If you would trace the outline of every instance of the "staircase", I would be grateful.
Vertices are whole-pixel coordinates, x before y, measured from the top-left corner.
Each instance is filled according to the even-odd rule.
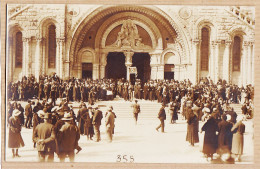
[[[109,106],[113,106],[113,110],[118,118],[133,118],[133,108],[130,106],[135,103],[133,102],[135,101],[129,102],[131,101],[124,101],[124,100],[120,98],[116,98],[112,101],[100,101],[96,103],[99,107],[102,112],[105,113],[107,110]],[[140,111],[139,118],[152,119],[156,119],[159,111],[161,107],[161,104],[156,101],[150,102],[152,101],[140,100],[138,102],[140,105],[141,113]]]
[[[234,108],[234,111],[238,114],[242,114],[242,109],[241,111],[242,104],[230,104],[230,106]]]

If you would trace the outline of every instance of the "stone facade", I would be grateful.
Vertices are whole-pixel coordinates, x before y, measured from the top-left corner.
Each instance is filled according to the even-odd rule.
[[[82,63],[92,63],[92,78],[95,79],[105,78],[105,69],[107,62],[107,57],[109,52],[122,52],[125,57],[125,65],[127,69],[127,78],[129,78],[129,69],[132,65],[132,58],[135,52],[150,54],[151,79],[163,79],[165,66],[167,63],[173,65],[174,78],[178,80],[189,79],[196,84],[201,77],[209,77],[215,82],[219,79],[224,79],[228,82],[236,83],[240,86],[254,83],[254,8],[247,7],[187,6],[170,6],[158,5],[152,6],[146,5],[140,6],[126,5],[114,6],[92,5],[67,5],[63,4],[57,5],[22,4],[22,5],[9,4],[7,12],[8,32],[7,54],[8,70],[8,79],[15,81],[19,79],[23,76],[33,74],[37,77],[41,74],[48,74],[55,72],[64,79],[72,77],[82,78]],[[204,71],[201,70],[201,31],[204,26],[210,30],[208,70]],[[55,24],[56,38],[56,55],[55,68],[49,68],[48,63],[48,27]],[[22,67],[15,67],[15,34],[21,31],[23,39],[23,62]],[[233,61],[232,52],[235,36],[241,37],[241,51],[240,70],[235,72],[232,68]]]

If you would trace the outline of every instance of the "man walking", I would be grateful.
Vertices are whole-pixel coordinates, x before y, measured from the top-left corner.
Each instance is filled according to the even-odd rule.
[[[137,125],[138,115],[140,112],[140,105],[138,104],[138,100],[135,100],[135,103],[132,105],[130,106],[133,107],[133,113],[135,121],[135,125],[136,123]]]
[[[160,121],[160,125],[155,129],[158,131],[160,127],[161,128],[161,132],[164,133],[164,129],[165,125],[164,124],[164,120],[166,120],[165,106],[163,103],[162,106],[160,109],[159,114],[158,112],[158,117]]]
[[[45,162],[45,159],[47,159],[47,162],[53,162],[54,160],[55,143],[55,134],[53,129],[53,125],[51,123],[51,114],[49,113],[45,113],[44,117],[44,123],[39,124],[35,129],[33,135],[33,141],[37,143],[38,157],[40,162]]]
[[[94,109],[93,121],[92,123],[94,127],[94,131],[96,139],[95,141],[98,142],[101,140],[100,135],[100,128],[102,117],[103,119],[102,111],[98,110],[98,107],[96,106],[94,107],[95,111]]]
[[[32,119],[33,115],[32,108],[31,104],[32,104],[31,100],[28,100],[28,103],[25,107],[25,114],[26,118],[25,127],[28,128],[32,127]]]
[[[109,141],[110,142],[112,142],[113,133],[114,129],[115,115],[112,111],[112,108],[109,108],[105,118],[106,120],[105,119],[106,123],[106,129]]]

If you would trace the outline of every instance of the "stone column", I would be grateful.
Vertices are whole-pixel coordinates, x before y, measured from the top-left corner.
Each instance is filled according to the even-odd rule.
[[[174,70],[174,79],[180,81],[181,80],[180,77],[180,65],[175,65]]]
[[[242,85],[245,86],[246,86],[247,82],[247,60],[248,56],[247,58],[248,52],[248,42],[246,41],[243,42],[242,51],[242,72],[241,70],[242,76],[241,75],[242,79]]]
[[[13,42],[13,38],[9,37],[8,40],[8,50],[7,57],[8,69],[7,68],[8,72],[7,71],[8,75],[8,80],[6,81],[12,81],[13,79],[13,74],[15,66],[14,65],[14,60],[15,56],[13,54],[14,45]]]
[[[57,76],[60,76],[60,41],[61,43],[60,38],[56,38],[56,53],[55,68]]]
[[[192,45],[193,49],[193,56],[191,60],[192,62],[193,71],[192,78],[193,76],[192,82],[193,84],[197,84],[200,77],[199,78],[200,74],[199,76],[200,72],[200,60],[199,58],[201,57],[198,57],[198,48],[200,41],[197,39],[196,39],[194,40],[193,41]]]
[[[252,70],[251,68],[252,76],[252,84],[254,87],[254,80],[255,82],[254,78],[255,80],[254,72],[255,74],[254,67],[254,55],[255,57],[254,52],[254,42],[252,42],[252,55],[251,53],[252,57]]]
[[[36,43],[35,58],[35,77],[37,80],[38,82],[39,78],[39,75],[42,74],[42,59],[41,50],[41,46],[42,38],[40,37],[36,37]]]
[[[213,81],[214,83],[215,81],[215,69],[216,71],[215,66],[215,56],[214,58],[215,54],[215,51],[216,45],[215,41],[213,41],[211,42],[210,55],[210,59],[209,57],[210,64],[209,68],[210,72],[209,70],[210,77]]]
[[[231,77],[230,79],[231,75],[230,77],[231,67],[230,53],[230,49],[231,43],[233,41],[225,41],[225,46],[223,58],[223,80],[226,80],[227,83],[230,83]]]
[[[247,66],[247,72],[248,70],[247,75],[247,84],[252,84],[252,52],[251,54],[252,50],[251,52],[252,48],[252,42],[250,42],[248,48],[248,53],[247,58],[248,56],[247,63],[248,63]]]
[[[28,76],[29,74],[29,68],[30,66],[28,65],[32,64],[30,62],[30,48],[29,43],[31,40],[31,38],[25,37],[23,39],[23,56],[22,71],[22,75],[24,76]]]
[[[61,38],[59,38],[59,63],[58,61],[59,69],[59,74],[60,78],[64,78],[65,75],[64,70],[64,46],[65,38],[63,37]]]
[[[44,38],[42,38],[42,57],[41,55],[42,59],[41,57],[42,61],[42,74],[46,74],[46,59],[47,61],[46,57],[47,59],[46,52],[46,39]]]
[[[100,77],[98,78],[102,79],[105,78],[105,70],[107,62],[107,57],[108,53],[103,53],[102,52],[101,57],[100,61],[101,59],[100,68]]]
[[[154,80],[160,78],[158,79],[162,79],[162,78],[158,76],[162,76],[162,72],[163,71],[163,77],[164,75],[164,67],[163,70],[162,70],[162,66],[161,65],[165,63],[161,63],[158,61],[159,59],[160,54],[156,53],[150,53],[150,58],[151,74],[151,79]],[[160,72],[160,73],[158,72],[159,70]]]
[[[134,53],[135,52],[127,52],[129,51],[125,52],[124,51],[125,59],[126,57],[125,62],[127,73],[127,77],[126,78],[129,82],[130,78],[130,71],[129,73],[130,68],[132,65],[132,57]]]
[[[158,65],[156,64],[150,64],[151,68],[151,80],[153,80],[157,79],[157,77]]]
[[[164,79],[164,65],[160,64],[159,66],[158,64],[157,73],[157,79]]]
[[[214,78],[215,84],[219,79],[219,45],[220,43],[216,41],[215,42],[215,47],[214,56],[215,66],[214,69],[215,67],[214,73],[215,71]]]
[[[99,79],[99,64],[97,63],[98,64],[93,64],[93,68],[92,77],[93,80]]]

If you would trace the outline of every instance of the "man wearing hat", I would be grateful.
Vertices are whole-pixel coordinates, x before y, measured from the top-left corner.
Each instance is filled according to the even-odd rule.
[[[110,142],[112,142],[113,133],[114,129],[115,116],[113,112],[112,113],[112,108],[109,108],[105,118],[106,120],[105,119],[106,123],[107,133],[109,141]]]
[[[65,113],[63,118],[61,119],[65,122],[62,126],[58,133],[59,147],[59,157],[61,162],[63,162],[65,161],[65,157],[68,155],[70,162],[74,162],[75,154],[74,149],[78,149],[77,148],[81,149],[78,145],[78,140],[80,139],[80,135],[79,130],[77,126],[73,124],[73,118],[71,113]],[[78,151],[80,151],[79,149]]]
[[[160,127],[161,128],[161,132],[164,133],[164,129],[165,125],[164,124],[164,120],[166,120],[165,106],[163,103],[162,106],[160,109],[159,114],[158,112],[158,117],[160,121],[160,125],[155,129],[158,131]]]
[[[94,131],[96,139],[95,141],[98,142],[101,140],[100,135],[100,128],[102,117],[103,119],[102,111],[98,110],[98,106],[94,106],[94,112],[93,119],[92,123],[94,127]]]
[[[32,104],[31,100],[28,100],[28,103],[25,107],[25,114],[26,118],[25,127],[28,128],[32,127],[32,119],[33,115],[32,108],[31,104]]]
[[[55,135],[53,126],[51,123],[51,113],[45,113],[43,117],[44,121],[44,122],[37,125],[33,134],[33,141],[37,143],[38,157],[40,162],[45,162],[46,159],[48,163],[49,162],[53,162],[54,160],[55,143]]]
[[[135,121],[135,125],[136,123],[137,125],[138,115],[140,112],[140,105],[138,104],[138,100],[135,100],[135,103],[130,106],[133,107],[133,113]]]

